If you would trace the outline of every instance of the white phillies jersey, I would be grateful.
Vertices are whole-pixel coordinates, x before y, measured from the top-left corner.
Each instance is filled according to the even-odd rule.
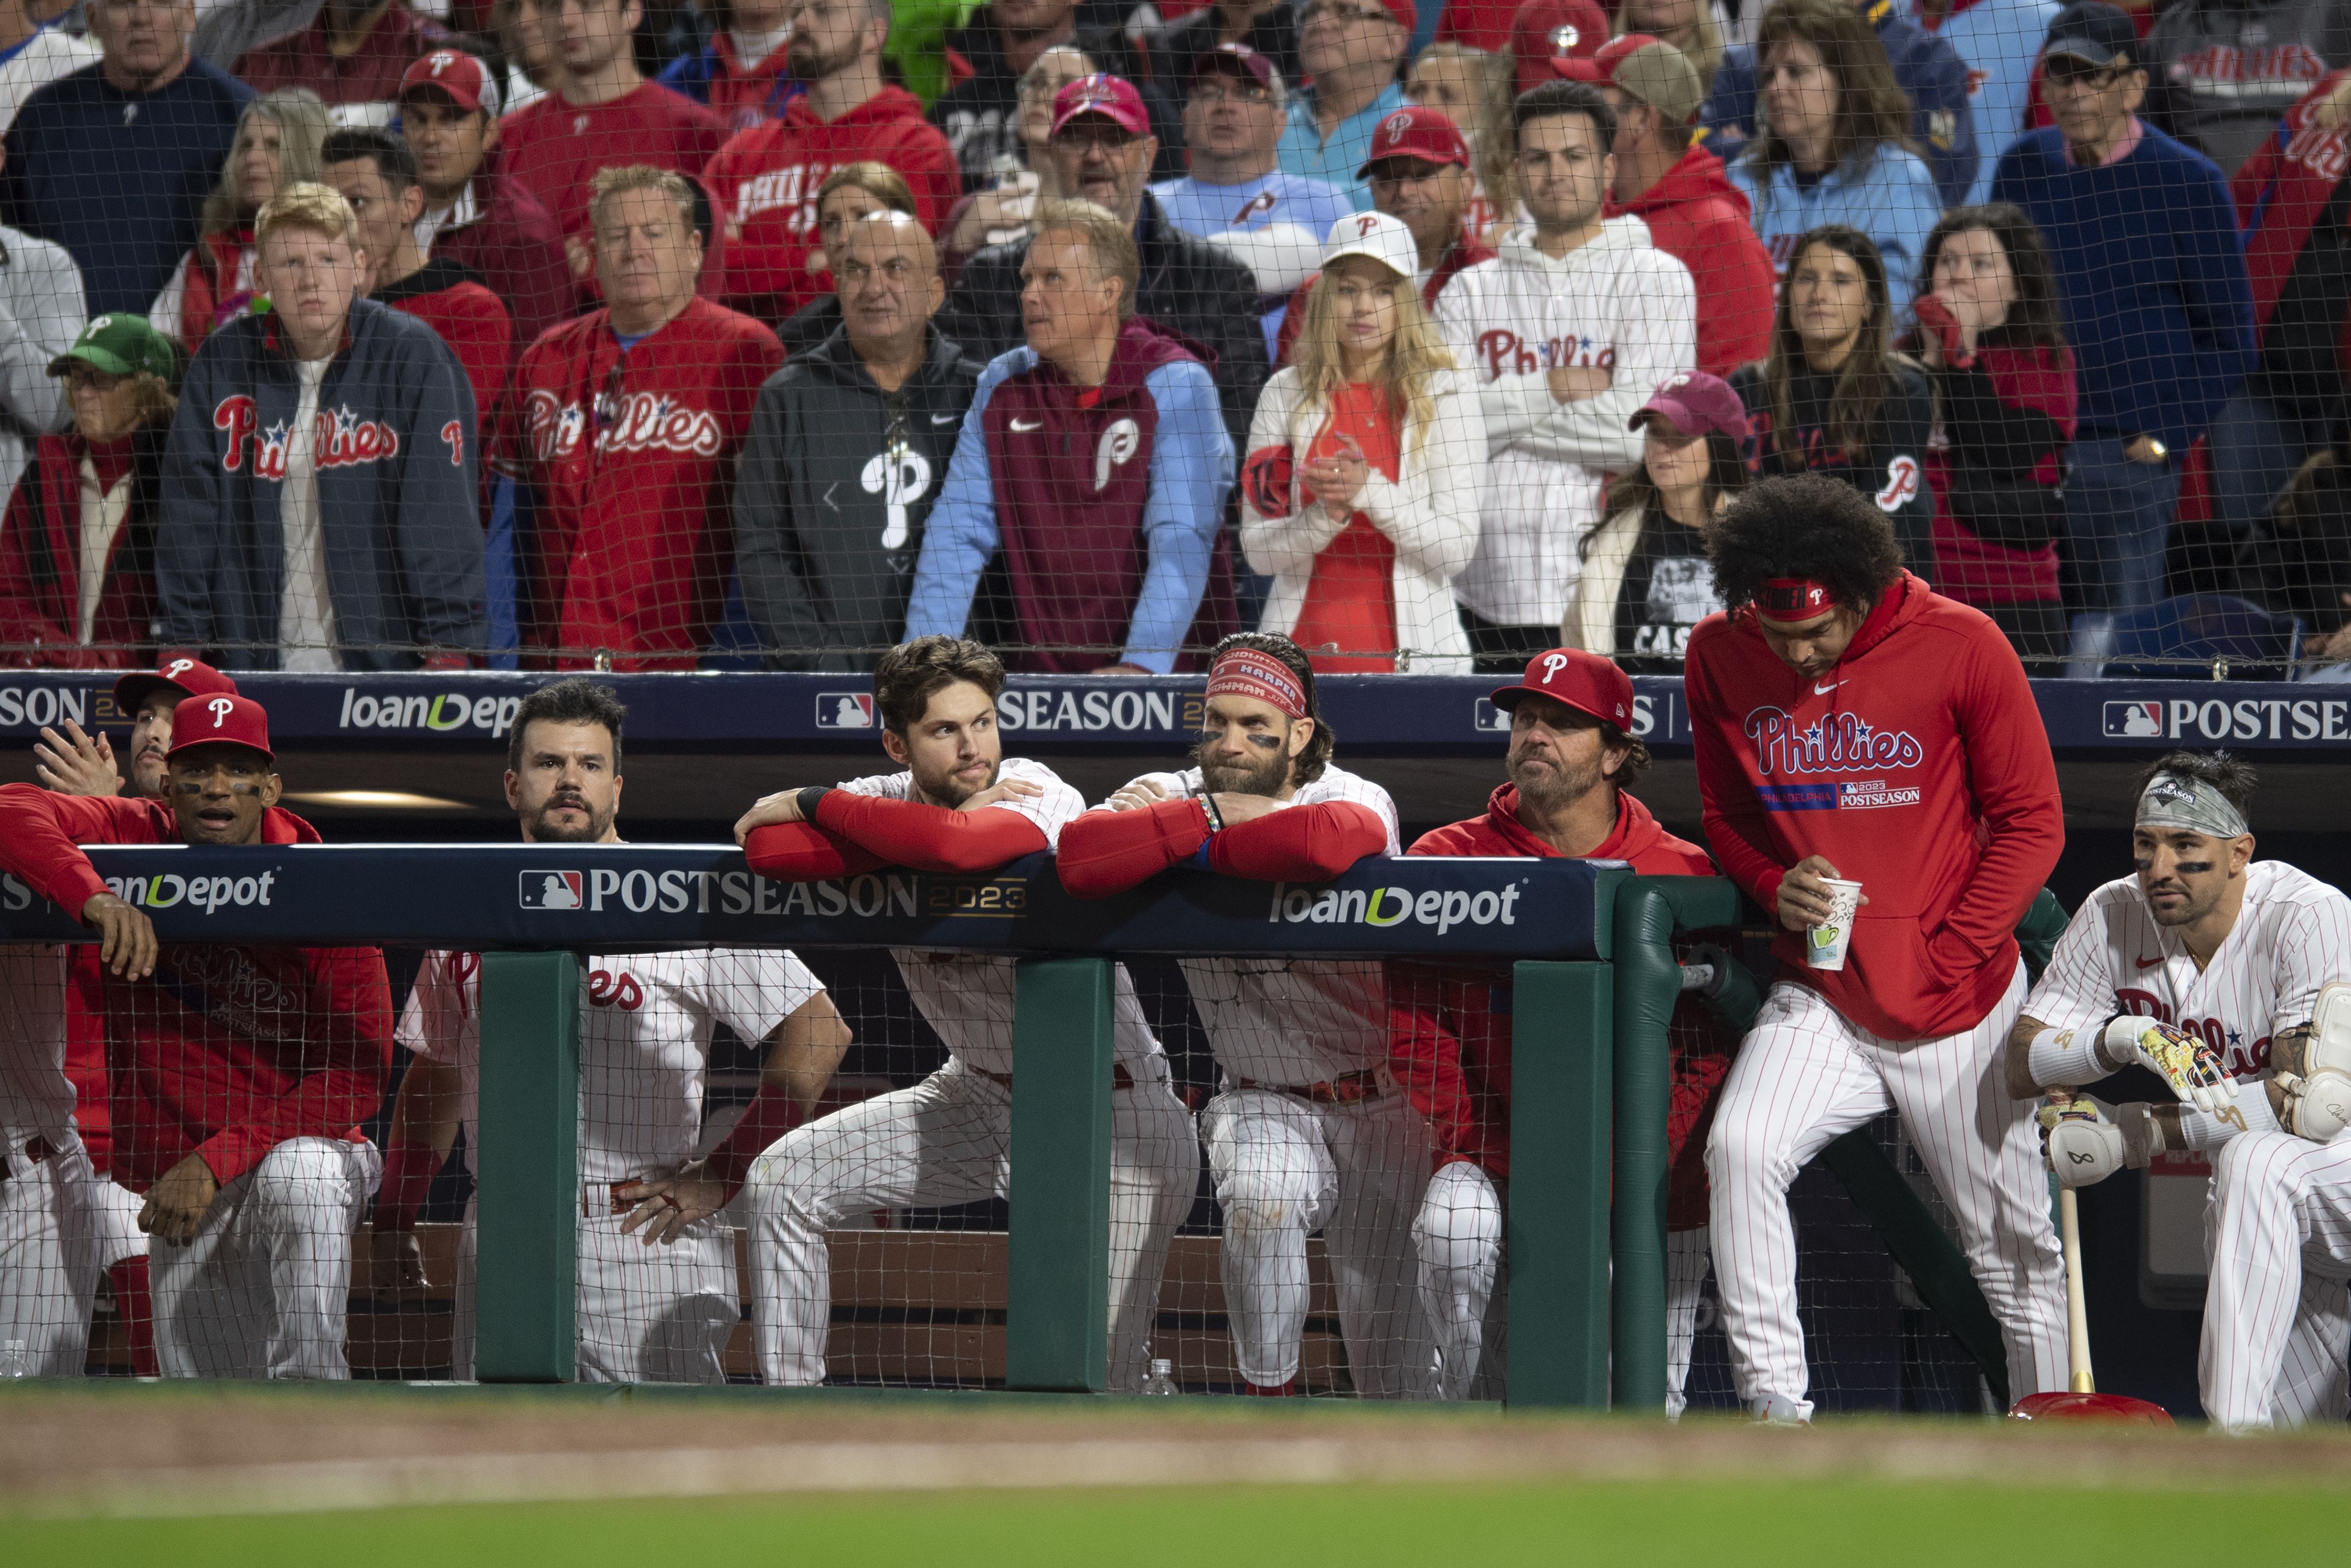
[[[68,960],[67,948],[46,945],[0,944],[0,1139],[5,1139],[0,1152],[12,1156],[34,1137],[44,1137],[61,1147],[69,1142],[77,1095],[65,1070],[65,991]]]
[[[915,1005],[950,1051],[970,1067],[1000,1076],[1012,1073],[1016,960],[1009,956],[898,949],[893,955]],[[1047,767],[1026,758],[1005,758],[998,777],[1037,784],[1042,792],[1036,797],[1001,801],[990,809],[1012,811],[1035,822],[1050,846],[1057,845],[1060,831],[1084,810],[1082,798]],[[1141,1081],[1145,1065],[1162,1051],[1141,1009],[1124,965],[1113,971],[1114,1060]],[[914,798],[911,770],[846,780],[840,788],[859,794],[904,800]]]
[[[705,1077],[714,1027],[721,1022],[755,1048],[824,988],[797,957],[787,950],[718,948],[584,957],[580,1036],[580,1158],[583,1182],[617,1181],[672,1169],[695,1156],[702,1125]],[[437,950],[427,955],[398,1030],[400,1042],[431,1061],[459,1065],[469,1167],[478,1145],[479,954]]]
[[[2074,915],[2022,1011],[2055,1030],[2089,1029],[2117,1011],[2153,1018],[2200,1036],[2223,1060],[2231,1078],[2252,1076],[2267,1070],[2274,1035],[2311,1020],[2319,989],[2331,980],[2351,979],[2351,898],[2282,861],[2255,861],[2247,867],[2242,907],[2234,926],[2200,973],[2176,933],[2157,924],[2135,877],[2119,878],[2097,889]]]
[[[1389,1025],[1386,970],[1381,962],[1215,957],[1180,960],[1196,1009],[1219,1064],[1228,1078],[1282,1087],[1301,1087],[1380,1067],[1386,1060]],[[1347,800],[1371,809],[1384,824],[1388,857],[1401,853],[1397,818],[1392,800],[1381,786],[1328,764],[1322,775],[1278,805],[1286,808]],[[1152,773],[1142,777],[1171,794],[1197,794],[1203,782],[1196,768],[1179,773]]]

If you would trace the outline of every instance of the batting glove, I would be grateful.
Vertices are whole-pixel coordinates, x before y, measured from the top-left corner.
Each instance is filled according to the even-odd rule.
[[[2102,1042],[2107,1060],[2126,1062],[2134,1060],[2154,1071],[2182,1103],[2216,1116],[2231,1104],[2222,1061],[2201,1038],[2148,1018],[2121,1014],[2105,1024]]]
[[[2098,1104],[2085,1096],[2063,1103],[2044,1104],[2039,1111],[2045,1160],[2062,1187],[2077,1188],[2100,1182],[2126,1166],[2126,1149],[2122,1131],[2105,1119]]]
[[[2285,1100],[2279,1120],[2289,1132],[2318,1144],[2329,1143],[2351,1120],[2351,1075],[2332,1067],[2319,1068],[2307,1077],[2282,1071],[2276,1074],[2273,1081],[2283,1092]]]

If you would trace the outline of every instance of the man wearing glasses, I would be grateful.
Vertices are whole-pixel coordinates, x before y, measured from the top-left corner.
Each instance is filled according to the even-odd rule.
[[[2139,119],[2148,83],[2133,23],[2115,6],[2083,0],[2053,23],[2045,53],[2044,93],[2055,124],[2021,138],[2001,158],[1991,198],[2022,206],[2049,243],[2077,371],[2080,425],[2069,456],[2065,518],[2086,611],[2127,612],[2163,598],[2165,541],[2179,497],[2178,457],[2187,452],[2252,366],[2253,319],[2248,276],[2229,192],[2216,165]]]
[[[1382,120],[1405,102],[1398,76],[1418,18],[1414,0],[1311,0],[1301,16],[1301,68],[1313,81],[1312,90],[1291,101],[1279,148],[1280,165],[1291,173],[1329,183],[1347,191],[1357,211],[1372,206],[1371,193],[1356,172],[1370,155],[1373,131]]]

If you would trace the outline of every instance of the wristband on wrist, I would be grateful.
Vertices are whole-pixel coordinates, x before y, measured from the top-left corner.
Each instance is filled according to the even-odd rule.
[[[2028,1067],[2034,1084],[2045,1086],[2078,1087],[2107,1076],[2111,1071],[2097,1052],[2098,1030],[2043,1029],[2031,1038],[2028,1047]]]
[[[1200,804],[1207,819],[1209,831],[1212,834],[1224,831],[1225,824],[1211,793],[1204,789],[1194,797]]]
[[[2230,1085],[2233,1113],[2216,1115],[2183,1103],[2179,1110],[2184,1145],[2190,1150],[2207,1151],[2215,1149],[2244,1132],[2284,1132],[2269,1103],[2264,1081],[2252,1077]]]
[[[832,787],[818,785],[802,788],[797,793],[797,804],[802,820],[812,825],[816,824],[818,806],[824,795],[831,792]]]

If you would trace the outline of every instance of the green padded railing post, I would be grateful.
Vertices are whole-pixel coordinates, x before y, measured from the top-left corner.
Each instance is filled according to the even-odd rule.
[[[1672,951],[1673,913],[1653,879],[1640,878],[1619,889],[1614,909],[1613,1052],[1614,1149],[1611,1213],[1611,1322],[1613,1408],[1624,1411],[1662,1412],[1667,1397],[1666,1244],[1671,1055],[1667,1027],[1679,993],[1679,972]]]
[[[1018,966],[1010,1169],[1007,1385],[1017,1391],[1102,1392],[1108,1386],[1109,1189],[1113,1075],[1112,961],[1089,957],[1023,960]]]
[[[1509,1403],[1513,1406],[1605,1408],[1608,1395],[1612,990],[1611,967],[1605,962],[1517,962],[1513,986],[1511,1157],[1506,1228]]]
[[[480,976],[479,1149],[475,1151],[478,1256],[488,1264],[479,1271],[476,1294],[476,1375],[483,1383],[567,1383],[576,1376],[575,1309],[578,1226],[582,1193],[578,1160],[580,973],[573,953],[485,953]]]

